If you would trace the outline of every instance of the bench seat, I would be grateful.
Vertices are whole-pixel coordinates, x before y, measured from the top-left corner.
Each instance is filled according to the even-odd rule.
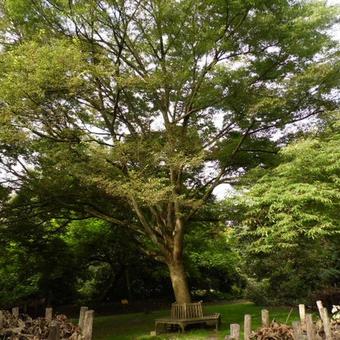
[[[184,304],[172,304],[171,317],[167,318],[155,319],[155,331],[156,335],[165,330],[169,326],[178,326],[182,332],[185,332],[185,327],[188,325],[200,324],[204,324],[208,326],[215,326],[216,331],[218,330],[221,321],[221,317],[219,313],[217,313],[210,315],[203,315],[202,305],[201,302],[196,303]]]

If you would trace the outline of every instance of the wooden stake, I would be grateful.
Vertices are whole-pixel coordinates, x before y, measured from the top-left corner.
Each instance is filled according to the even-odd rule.
[[[58,325],[54,322],[52,322],[50,327],[49,330],[48,340],[60,340],[60,336],[59,329]]]
[[[294,335],[294,339],[297,340],[302,340],[304,339],[302,331],[300,322],[299,321],[295,321],[293,322],[292,323],[293,331]]]
[[[307,314],[305,317],[306,327],[307,335],[307,339],[310,340],[315,340],[316,335],[315,332],[314,326],[312,318],[312,314]]]
[[[304,327],[306,323],[305,316],[306,316],[305,309],[305,305],[303,304],[299,304],[299,313],[301,325],[301,327]]]
[[[323,305],[321,300],[318,300],[316,303],[317,305],[320,317],[322,320],[322,311]]]
[[[244,340],[249,340],[249,338],[251,334],[251,315],[247,314],[245,315],[244,316]]]
[[[269,311],[265,309],[264,308],[261,312],[262,327],[269,327],[270,323],[269,315]]]
[[[3,327],[3,323],[4,319],[3,312],[4,311],[0,310],[0,331]]]
[[[19,307],[13,307],[12,310],[12,315],[17,318],[19,317]]]
[[[240,325],[238,324],[230,324],[230,338],[234,340],[240,340]]]
[[[45,309],[45,319],[49,322],[53,321],[52,320],[53,314],[53,308],[49,307]]]
[[[321,312],[322,314],[322,318],[324,330],[326,336],[326,340],[332,340],[332,336],[331,332],[330,323],[328,315],[327,308],[322,308]]]
[[[88,307],[83,306],[83,307],[80,308],[79,320],[78,324],[81,330],[82,329],[84,328],[84,324],[85,316],[86,311],[88,311]]]
[[[92,340],[92,331],[93,327],[94,311],[92,310],[90,310],[85,312],[84,324],[83,331],[84,340]]]

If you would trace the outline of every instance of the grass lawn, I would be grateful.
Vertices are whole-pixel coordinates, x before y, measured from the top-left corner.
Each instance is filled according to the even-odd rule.
[[[154,330],[154,319],[169,316],[170,310],[155,311],[147,314],[143,313],[127,314],[99,317],[95,318],[94,327],[94,333],[93,340],[107,340],[116,339],[114,340],[151,339],[157,340],[164,339],[198,339],[209,339],[209,336],[217,335],[218,339],[224,339],[225,335],[229,334],[229,327],[230,323],[239,323],[242,330],[244,314],[252,314],[252,328],[255,329],[260,325],[261,319],[261,311],[264,307],[255,305],[248,302],[240,302],[236,303],[231,303],[211,305],[204,306],[204,310],[206,314],[213,313],[221,313],[222,319],[222,324],[219,332],[217,333],[212,329],[200,329],[188,330],[184,335],[177,333],[166,334],[156,337],[149,337],[150,331]],[[278,321],[285,322],[291,308],[279,307],[270,307],[270,318]],[[290,316],[289,323],[293,320],[298,320],[298,312],[297,307]]]

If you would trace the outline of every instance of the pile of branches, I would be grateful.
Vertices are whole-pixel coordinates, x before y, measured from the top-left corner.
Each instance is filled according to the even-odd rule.
[[[255,340],[294,340],[293,332],[293,328],[289,326],[284,324],[280,324],[274,321],[273,321],[269,327],[263,327],[256,331],[251,334],[250,339]]]
[[[340,339],[340,306],[333,306],[332,312],[333,314],[331,324],[331,328],[333,335],[336,340]]]
[[[250,339],[253,340],[295,340],[293,328],[290,326],[284,324],[280,324],[274,321],[273,321],[269,327],[263,327],[256,331],[251,334]],[[340,340],[340,319],[336,319],[331,321],[331,327],[332,335],[334,340]],[[326,337],[323,326],[322,321],[318,320],[315,324],[316,335],[315,338],[317,340],[322,340],[326,339]],[[306,333],[306,329],[303,328],[302,331],[306,339],[307,339]]]
[[[334,319],[332,320],[331,321],[331,328],[332,336],[334,340],[340,340],[340,319]],[[326,337],[321,319],[316,322],[316,340],[318,340],[325,339]]]
[[[85,338],[81,334],[80,328],[69,321],[65,315],[58,315],[50,321],[49,321],[44,318],[33,319],[27,315],[22,314],[19,318],[7,311],[3,311],[2,328],[0,328],[0,340],[18,339],[19,340],[47,340],[52,326],[59,329],[60,340],[68,339],[69,340],[81,340]]]

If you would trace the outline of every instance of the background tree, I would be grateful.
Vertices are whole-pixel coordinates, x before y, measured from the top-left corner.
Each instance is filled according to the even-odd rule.
[[[2,163],[16,179],[8,178],[14,189],[26,181],[43,177],[52,179],[54,174],[75,180],[84,187],[95,188],[98,201],[105,202],[102,207],[78,198],[87,213],[123,227],[128,227],[143,237],[145,251],[168,266],[176,299],[178,303],[191,301],[183,259],[184,236],[190,222],[210,198],[218,184],[237,181],[240,174],[259,164],[269,164],[278,147],[270,138],[276,130],[291,122],[322,114],[326,110],[333,110],[335,106],[332,90],[337,83],[338,61],[334,50],[335,46],[325,32],[336,20],[335,8],[325,7],[324,2],[258,1],[184,1],[135,0],[123,1],[3,0],[1,29],[4,51],[1,56],[0,80]],[[133,212],[129,221],[119,218],[116,202]]]
[[[245,283],[241,269],[241,260],[237,251],[235,235],[230,228],[226,229],[225,220],[220,216],[223,216],[223,210],[221,204],[216,202],[207,205],[200,213],[197,217],[197,221],[192,221],[187,227],[187,231],[185,237],[186,250],[184,259],[187,270],[189,274],[189,282],[194,295],[198,299],[234,299],[243,297],[243,290]]]
[[[167,267],[142,253],[140,239],[128,228],[124,228],[96,218],[90,218],[85,214],[81,214],[81,207],[76,211],[65,210],[64,206],[67,202],[68,196],[64,187],[58,187],[62,182],[51,183],[54,189],[52,197],[43,198],[49,186],[43,185],[44,191],[38,189],[31,180],[32,187],[24,187],[11,199],[7,196],[8,191],[4,190],[4,201],[1,218],[2,222],[0,229],[1,250],[0,255],[0,306],[7,307],[17,303],[36,315],[45,303],[57,306],[62,304],[79,303],[95,304],[99,310],[102,303],[109,303],[117,309],[117,301],[127,297],[132,308],[138,308],[138,300],[153,299],[156,303],[166,300],[171,300]],[[240,290],[236,287],[240,280],[236,268],[239,262],[232,252],[230,238],[224,231],[223,223],[216,224],[219,210],[210,208],[199,220],[188,226],[186,241],[187,248],[185,261],[189,276],[190,283],[195,295],[201,299],[230,297],[235,292],[239,294]],[[50,200],[60,201],[61,196],[65,197],[64,205],[50,204]],[[76,201],[79,191],[71,196]],[[205,238],[209,242],[201,242]]]
[[[250,187],[250,191],[241,195],[236,205],[232,201],[230,206],[240,241],[240,250],[247,265],[247,274],[260,283],[250,282],[250,290],[262,304],[266,298],[275,303],[292,302],[307,296],[321,288],[336,286],[339,281],[340,269],[339,257],[340,217],[339,213],[340,141],[338,114],[331,119],[331,125],[319,132],[310,133],[280,151],[281,163],[272,170],[256,169],[246,181],[254,182],[255,178],[259,178],[256,184]]]
[[[102,220],[92,219],[71,222],[66,233],[62,237],[67,243],[75,256],[78,267],[76,286],[79,294],[79,299],[88,303],[116,302],[122,299],[128,299],[129,303],[133,305],[134,301],[152,298],[156,299],[169,297],[169,289],[171,290],[164,266],[143,253],[132,232],[119,226],[113,226]]]
[[[0,229],[1,243],[0,261],[1,265],[0,274],[0,306],[7,308],[16,304],[20,304],[24,307],[40,300],[40,305],[45,303],[50,304],[56,301],[61,304],[72,301],[76,295],[75,282],[78,270],[76,261],[74,259],[74,254],[65,242],[59,237],[55,223],[33,223],[28,219],[24,221],[20,219],[17,224],[13,223]],[[38,312],[35,308],[34,313]]]

